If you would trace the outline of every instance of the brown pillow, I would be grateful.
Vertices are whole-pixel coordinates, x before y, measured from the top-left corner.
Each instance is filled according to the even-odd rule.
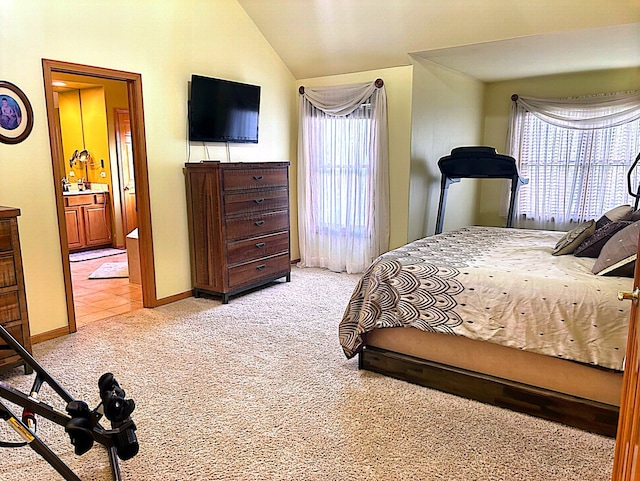
[[[632,224],[632,221],[613,221],[598,229],[590,236],[581,243],[574,251],[574,256],[581,257],[588,257],[597,258],[604,246],[613,235],[620,230]]]
[[[627,220],[632,220],[631,217],[634,212],[633,207],[629,205],[622,205],[610,210],[605,213],[597,220],[596,225],[596,229],[599,229],[609,223],[614,221]],[[639,220],[638,218],[633,220]]]
[[[580,245],[585,239],[593,234],[595,230],[595,220],[591,220],[582,223],[577,227],[567,232],[558,242],[553,250],[552,254],[558,256],[573,253],[576,247]]]
[[[593,267],[592,272],[598,275],[613,275],[618,276],[633,277],[633,273],[637,254],[638,240],[640,232],[640,221],[637,221],[615,233],[603,247]]]

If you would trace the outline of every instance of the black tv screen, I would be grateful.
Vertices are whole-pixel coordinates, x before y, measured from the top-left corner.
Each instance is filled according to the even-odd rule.
[[[260,98],[260,87],[252,85],[196,75],[192,75],[188,114],[189,120],[189,141],[244,143],[258,143],[258,125]]]

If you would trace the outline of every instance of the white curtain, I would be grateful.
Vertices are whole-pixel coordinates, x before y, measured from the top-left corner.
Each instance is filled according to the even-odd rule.
[[[301,258],[300,265],[306,267],[323,267],[337,272],[360,273],[379,255],[388,250],[389,233],[388,140],[386,95],[383,84],[376,88],[376,82],[340,86],[305,88],[300,98],[298,156],[299,230]]]
[[[520,188],[515,226],[522,227],[561,230],[568,230],[580,222],[598,217],[607,210],[621,204],[633,202],[627,192],[626,175],[640,148],[640,91],[558,99],[527,98],[515,96],[512,103],[507,144],[507,152],[516,159],[521,176],[529,179],[529,184]]]

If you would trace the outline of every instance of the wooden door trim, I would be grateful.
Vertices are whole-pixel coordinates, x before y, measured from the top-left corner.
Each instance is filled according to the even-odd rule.
[[[45,96],[53,171],[53,179],[61,249],[61,259],[63,271],[69,323],[68,330],[73,333],[77,330],[74,309],[70,267],[68,259],[69,253],[66,229],[64,222],[64,202],[60,180],[64,176],[61,170],[62,161],[60,140],[55,133],[57,129],[52,84],[52,73],[67,73],[127,82],[127,87],[134,160],[134,175],[137,184],[136,197],[138,208],[139,240],[143,305],[145,307],[154,307],[159,304],[156,295],[155,268],[153,249],[148,173],[141,74],[85,65],[47,59],[42,60]]]
[[[619,418],[616,441],[612,477],[612,481],[640,481],[640,461],[637,457],[640,444],[640,361],[639,357],[640,341],[639,335],[640,329],[640,308],[635,298],[631,305],[621,397]],[[640,286],[640,263],[636,262],[632,287],[634,291]],[[640,236],[636,253],[640,256]]]

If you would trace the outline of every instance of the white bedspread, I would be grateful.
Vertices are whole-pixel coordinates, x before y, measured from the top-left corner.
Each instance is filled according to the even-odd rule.
[[[364,345],[363,334],[375,328],[410,326],[424,330],[453,334],[617,370],[622,370],[630,311],[630,303],[617,301],[617,291],[632,289],[632,278],[597,276],[591,272],[595,259],[550,255],[562,232],[484,227],[468,227],[459,230],[424,238],[380,256],[363,275],[354,291],[339,328],[340,341],[347,358],[353,357]]]

